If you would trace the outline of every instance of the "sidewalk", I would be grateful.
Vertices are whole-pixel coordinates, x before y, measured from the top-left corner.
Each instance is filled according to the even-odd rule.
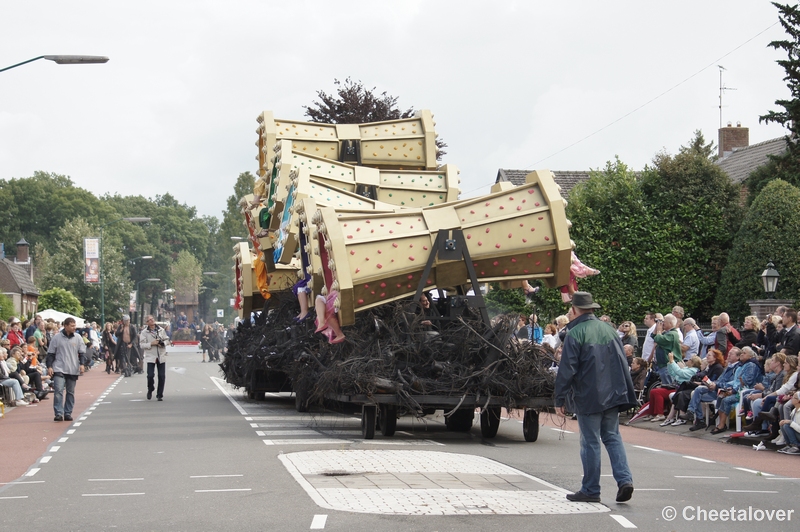
[[[11,482],[22,476],[37,460],[73,423],[67,422],[54,422],[53,397],[51,392],[46,399],[32,405],[6,408],[5,417],[0,418],[0,433],[2,437],[5,459],[0,461],[0,484]],[[79,378],[75,391],[75,402],[73,416],[76,420],[119,376],[113,373],[109,375],[104,370],[104,365],[99,364]]]

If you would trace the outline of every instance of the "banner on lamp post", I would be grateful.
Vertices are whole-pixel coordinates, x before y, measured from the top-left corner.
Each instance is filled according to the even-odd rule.
[[[84,278],[84,282],[88,284],[100,284],[99,260],[100,260],[99,238],[84,238],[84,261],[85,267]]]

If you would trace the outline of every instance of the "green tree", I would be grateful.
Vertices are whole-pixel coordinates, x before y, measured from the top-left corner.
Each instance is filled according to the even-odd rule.
[[[775,104],[783,110],[770,111],[758,118],[760,122],[782,124],[789,132],[786,151],[782,154],[770,157],[770,162],[753,172],[746,181],[749,192],[748,200],[751,204],[754,199],[769,182],[775,179],[781,179],[796,186],[800,185],[800,146],[791,140],[797,138],[800,133],[800,7],[772,2],[779,12],[779,21],[787,35],[787,39],[771,41],[769,47],[786,52],[786,59],[776,61],[785,71],[784,79],[790,92],[790,98],[776,100]]]
[[[0,319],[8,322],[11,317],[15,315],[15,311],[12,299],[4,294],[0,293]]]
[[[52,309],[61,312],[67,313],[76,316],[81,316],[83,313],[83,308],[78,298],[68,291],[62,288],[52,288],[41,293],[38,302],[38,306],[43,309]]]
[[[774,180],[767,184],[751,205],[735,238],[729,261],[723,273],[716,301],[716,307],[729,313],[732,318],[739,319],[750,313],[747,299],[759,299],[764,297],[760,276],[768,261],[772,261],[781,275],[776,298],[800,300],[800,250],[795,241],[796,235],[800,233],[800,189],[782,180]]]
[[[91,227],[84,219],[78,218],[67,222],[56,231],[54,243],[47,259],[50,267],[40,275],[40,288],[46,291],[53,288],[62,288],[69,291],[77,297],[84,309],[84,317],[90,320],[100,321],[101,291],[99,284],[84,284],[83,238],[99,235],[99,229]],[[105,313],[107,318],[119,319],[128,307],[131,288],[131,284],[119,240],[113,233],[106,231],[104,237],[106,241],[103,245],[103,264]]]
[[[736,190],[727,178],[709,159],[710,152],[700,132],[696,132],[692,141],[674,156],[663,153],[656,155],[652,167],[646,168],[639,177],[618,159],[608,163],[602,172],[592,172],[589,180],[575,187],[570,194],[567,216],[574,223],[570,234],[577,246],[576,253],[583,262],[602,271],[601,275],[581,280],[581,288],[591,291],[615,322],[639,317],[647,311],[666,311],[678,302],[696,317],[707,317],[713,304],[716,288],[730,248],[738,214]]]
[[[533,309],[526,303],[526,299],[521,289],[500,289],[499,283],[491,283],[491,289],[484,297],[488,313],[490,317],[500,314],[516,313],[528,317]]]
[[[198,290],[201,283],[202,275],[202,270],[200,262],[193,255],[184,249],[178,255],[177,260],[171,265],[173,284],[174,282],[176,304],[194,304],[198,298]]]
[[[115,217],[114,209],[102,202],[90,192],[75,186],[69,177],[57,174],[36,171],[32,177],[0,180],[0,210],[4,215],[4,220],[0,227],[0,242],[13,243],[23,237],[33,245],[40,243],[48,248],[53,245],[56,231],[69,220],[80,217],[90,223],[98,223],[103,219]]]
[[[398,108],[398,97],[389,95],[386,91],[376,95],[376,87],[369,89],[364,86],[362,81],[355,82],[349,76],[344,82],[334,79],[334,84],[337,88],[335,94],[328,94],[321,90],[317,91],[318,102],[314,102],[309,106],[303,106],[306,115],[313,122],[339,124],[346,124],[363,123],[393,120],[412,117],[415,113],[414,108],[409,108],[403,111]],[[437,160],[447,153],[443,150],[448,145],[438,136],[436,140],[437,152]]]

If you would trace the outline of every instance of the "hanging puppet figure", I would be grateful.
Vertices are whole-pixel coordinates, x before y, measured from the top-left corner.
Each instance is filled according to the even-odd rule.
[[[300,323],[304,322],[309,315],[309,308],[308,299],[311,289],[307,286],[311,276],[306,275],[306,277],[297,282],[292,288],[292,292],[297,298],[300,308],[300,314],[293,319],[294,322]]]
[[[334,302],[338,295],[337,290],[331,290],[327,297],[326,296],[318,295],[315,300],[316,322],[316,333],[321,333],[326,336],[331,344],[337,344],[345,341],[345,336],[339,324],[336,311],[334,307]]]
[[[587,266],[580,261],[574,251],[575,246],[573,242],[571,254],[570,279],[569,284],[561,287],[562,300],[564,303],[568,303],[572,301],[572,296],[578,289],[577,278],[584,278],[600,274],[600,271]]]

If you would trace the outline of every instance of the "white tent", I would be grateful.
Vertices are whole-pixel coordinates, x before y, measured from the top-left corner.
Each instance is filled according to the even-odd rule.
[[[67,318],[70,317],[74,318],[76,322],[76,326],[79,328],[83,328],[85,325],[85,321],[78,317],[65,313],[53,310],[52,308],[47,310],[41,311],[36,313],[44,319],[51,319],[60,324]]]

